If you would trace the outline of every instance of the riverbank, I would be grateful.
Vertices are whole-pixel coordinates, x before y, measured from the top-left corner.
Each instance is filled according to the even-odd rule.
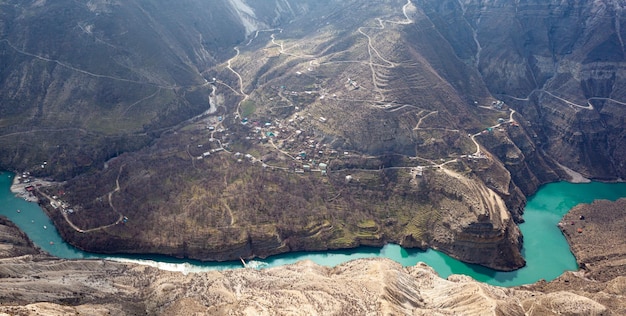
[[[331,315],[363,315],[367,314],[422,315],[433,314],[464,315],[625,315],[626,308],[626,278],[621,274],[604,281],[597,281],[579,272],[567,272],[552,282],[540,281],[531,285],[507,289],[478,282],[467,276],[455,275],[444,278],[423,262],[407,267],[383,258],[353,260],[334,267],[324,267],[307,260],[269,269],[243,269],[203,272],[187,275],[129,263],[121,263],[102,260],[64,260],[39,253],[33,248],[34,255],[23,251],[0,261],[0,314],[19,315],[41,314],[52,315],[240,315],[292,314],[304,310],[308,314]],[[0,240],[0,248],[14,243],[29,244],[24,234],[13,240]],[[17,231],[15,227],[0,221],[0,231],[7,229]]]
[[[565,213],[579,203],[589,203],[596,199],[604,199],[615,200],[626,195],[626,183],[606,183],[594,182],[586,184],[574,184],[566,182],[559,182],[542,186],[538,192],[528,200],[525,210],[526,222],[520,225],[520,229],[524,235],[524,252],[528,263],[526,267],[512,272],[500,272],[474,265],[466,264],[434,250],[405,249],[397,245],[390,244],[381,248],[365,247],[332,251],[304,252],[291,252],[256,261],[264,267],[276,267],[304,260],[311,260],[318,264],[332,267],[357,258],[382,257],[389,258],[405,266],[413,266],[419,262],[424,262],[435,269],[439,275],[445,278],[453,274],[463,274],[485,283],[507,287],[533,283],[541,279],[551,281],[566,271],[576,271],[578,267],[567,242],[557,225]],[[155,255],[100,255],[83,251],[69,245],[62,239],[53,223],[37,204],[27,202],[14,196],[8,189],[13,179],[5,175],[0,178],[0,204],[0,213],[8,217],[27,233],[37,246],[56,257],[72,259],[85,258],[98,258],[145,264],[176,271],[193,272],[241,268],[241,261],[223,262],[202,262]],[[117,226],[123,230],[127,224]],[[88,237],[92,234],[82,234]]]
[[[26,248],[33,247],[24,234],[17,234],[15,227],[0,221],[0,232],[6,230],[13,239],[0,239],[0,248],[13,249],[12,244],[29,246],[7,252],[13,255],[0,260],[0,313],[60,315],[75,314],[102,315],[126,315],[149,314],[159,315],[222,314],[286,314],[294,310],[305,310],[320,314],[463,314],[486,315],[497,311],[507,315],[535,315],[556,314],[579,315],[626,315],[625,241],[621,236],[626,229],[626,198],[614,203],[603,201],[574,208],[560,222],[568,222],[569,241],[578,261],[586,264],[582,270],[565,272],[551,282],[539,281],[533,284],[505,289],[476,281],[470,277],[433,269],[434,263],[424,264],[423,254],[418,255],[421,260],[406,263],[401,261],[411,259],[413,252],[395,248],[381,251],[381,255],[400,261],[402,265],[385,258],[360,259],[325,267],[329,259],[337,260],[338,254],[323,253],[324,263],[301,260],[290,265],[278,258],[276,266],[266,269],[231,269],[224,271],[195,271],[189,263],[169,265],[191,268],[192,274],[165,271],[158,265],[159,269],[137,264],[130,260],[122,263],[105,260],[71,260],[55,258]],[[573,188],[590,191],[589,186],[562,183],[557,186],[542,187],[541,193],[563,186],[574,196],[582,195]],[[11,212],[18,219],[29,213],[26,224],[29,228],[34,209],[23,208],[21,215]],[[35,232],[49,232],[41,227],[41,220],[35,217]],[[607,184],[596,183],[600,192],[611,191]],[[507,278],[513,275],[495,273],[492,278]],[[561,203],[552,197],[541,202]],[[50,247],[58,247],[63,245],[59,242]],[[582,234],[577,232],[580,227],[584,229]]]
[[[43,254],[33,243],[23,231],[18,228],[15,224],[3,216],[0,216],[0,260],[8,258],[23,256],[28,255]]]
[[[58,183],[50,181],[29,176],[27,177],[28,181],[22,181],[22,177],[17,175],[12,175],[13,179],[12,183],[10,187],[10,191],[17,197],[25,200],[29,202],[37,203],[38,199],[35,195],[28,190],[29,187],[45,187],[50,186]]]
[[[614,202],[606,200],[597,200],[592,203],[578,205],[570,210],[562,219],[559,225],[568,242],[571,250],[580,266],[580,270],[573,272],[566,272],[556,279],[550,282],[540,281],[520,288],[530,291],[548,293],[562,293],[562,303],[574,304],[567,301],[572,292],[600,303],[606,307],[606,312],[598,315],[626,315],[626,239],[624,234],[626,230],[626,199],[622,198]],[[586,315],[593,314],[578,310],[574,315]],[[551,314],[555,311],[547,313],[537,310],[536,314]]]

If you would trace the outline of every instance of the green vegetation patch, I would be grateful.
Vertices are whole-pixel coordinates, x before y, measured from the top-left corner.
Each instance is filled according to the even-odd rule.
[[[242,115],[243,117],[247,117],[250,116],[256,112],[256,105],[254,101],[250,100],[246,100],[241,103],[241,107]]]

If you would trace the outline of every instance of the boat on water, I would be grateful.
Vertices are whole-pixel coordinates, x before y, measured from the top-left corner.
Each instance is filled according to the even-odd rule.
[[[47,226],[45,225],[42,227],[45,229],[47,229]]]
[[[21,213],[21,210],[19,209],[16,210],[17,213]]]

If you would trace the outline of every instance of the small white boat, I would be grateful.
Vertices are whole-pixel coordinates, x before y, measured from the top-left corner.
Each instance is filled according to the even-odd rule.
[[[21,213],[21,210],[19,209],[17,209],[17,213]]]
[[[47,229],[47,226],[45,225],[42,227],[45,229]]]

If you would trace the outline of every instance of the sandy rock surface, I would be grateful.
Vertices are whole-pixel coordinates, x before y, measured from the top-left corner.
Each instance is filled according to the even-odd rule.
[[[595,293],[554,291],[549,287],[546,293],[528,289],[512,289],[496,287],[477,282],[466,276],[452,276],[447,280],[441,278],[428,266],[421,264],[406,269],[388,259],[366,259],[353,261],[334,268],[322,267],[307,261],[287,266],[262,270],[245,269],[184,275],[176,272],[167,272],[147,267],[97,261],[32,260],[23,257],[1,263],[0,295],[2,299],[0,311],[7,314],[84,315],[142,315],[410,315],[543,315],[552,313],[574,315],[611,314],[604,300],[617,301],[624,299],[623,283],[608,283],[604,290]]]

